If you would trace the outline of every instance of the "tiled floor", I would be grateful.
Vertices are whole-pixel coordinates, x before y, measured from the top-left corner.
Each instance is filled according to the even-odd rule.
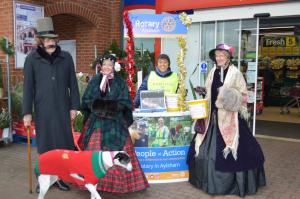
[[[256,136],[261,138],[276,139],[274,140],[289,141],[296,142],[300,143],[300,139],[298,139],[300,132],[300,130],[299,131],[287,132],[289,128],[293,126],[298,125],[300,129],[300,118],[299,109],[297,108],[293,108],[289,109],[290,113],[288,114],[281,114],[281,107],[264,107],[262,114],[257,115],[256,118],[257,122],[256,123]],[[294,123],[285,130],[279,132],[277,131],[281,129],[284,127],[277,128],[276,132],[272,131],[273,127],[283,123]],[[261,126],[259,124],[264,121],[268,122],[270,121],[279,122],[269,128]],[[297,133],[297,135],[295,136],[289,136],[289,134],[291,134],[296,135],[293,133]],[[266,129],[270,129],[267,132]],[[263,129],[263,133],[261,132]]]
[[[276,121],[285,122],[296,123],[300,123],[300,116],[299,112],[300,110],[298,108],[294,108],[290,109],[289,108],[290,112],[289,114],[280,114],[281,108],[282,107],[264,107],[262,114],[257,115],[256,118],[258,120]]]
[[[258,190],[257,194],[245,197],[245,199],[298,199],[300,195],[300,157],[299,153],[300,149],[300,143],[269,139],[264,139],[258,138],[263,150],[266,158],[265,167],[267,182],[267,186]],[[0,158],[1,162],[0,171],[0,199],[30,199],[37,198],[37,194],[28,194],[28,180],[27,147],[24,145],[13,144],[13,145],[0,148]],[[181,199],[185,198],[194,199],[219,199],[223,198],[230,199],[240,198],[236,196],[211,196],[195,188],[185,181],[180,183],[162,184],[151,184],[150,188],[145,191],[134,193],[124,194],[100,193],[103,199]],[[90,198],[89,192],[80,190],[73,186],[71,191],[67,192],[60,191],[56,188],[51,188],[46,197],[49,199],[86,199]],[[32,149],[32,165],[36,158],[35,148]],[[36,181],[33,177],[34,187],[36,186]]]

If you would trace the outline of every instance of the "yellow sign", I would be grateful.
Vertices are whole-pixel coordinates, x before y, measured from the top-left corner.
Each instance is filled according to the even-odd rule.
[[[269,50],[269,54],[270,56],[274,56],[275,54],[275,47],[270,47]]]
[[[285,47],[285,55],[291,55],[292,52],[292,48],[290,47]]]
[[[262,50],[262,54],[265,56],[267,56],[269,51],[268,52],[268,48],[267,47],[263,47]]]
[[[300,50],[299,47],[293,47],[292,50],[293,55],[299,55],[300,54]]]
[[[277,55],[283,55],[283,47],[277,47]]]
[[[286,38],[286,47],[289,47],[296,46],[296,37],[288,36]]]

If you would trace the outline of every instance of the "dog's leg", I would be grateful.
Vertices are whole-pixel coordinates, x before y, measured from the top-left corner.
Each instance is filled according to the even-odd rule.
[[[56,182],[58,181],[58,176],[54,175],[51,175],[50,178],[50,187]]]
[[[85,184],[85,187],[90,191],[91,195],[91,199],[102,199],[98,192],[97,191],[97,183],[96,185],[90,184]]]
[[[79,174],[78,174],[73,173],[69,175],[77,180],[84,181],[84,177],[79,175]]]
[[[41,174],[40,176],[39,174],[38,181],[40,189],[40,193],[39,194],[38,199],[44,199],[44,197],[48,190],[50,186],[54,184],[57,180],[58,178],[57,176],[45,175]]]
[[[43,174],[39,175],[38,179],[38,183],[39,183],[40,190],[39,194],[38,199],[44,199],[44,197],[48,190],[50,186],[50,175],[41,175]]]
[[[50,186],[50,175],[39,175],[38,180],[39,185],[40,189],[40,190],[39,194],[38,199],[44,199],[44,197]]]

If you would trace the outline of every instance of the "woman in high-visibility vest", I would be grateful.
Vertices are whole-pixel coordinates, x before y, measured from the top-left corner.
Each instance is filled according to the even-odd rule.
[[[140,106],[140,92],[144,90],[164,90],[165,94],[172,94],[177,92],[178,86],[178,76],[174,71],[173,73],[170,67],[170,60],[169,56],[165,54],[161,54],[158,58],[158,62],[155,71],[151,71],[149,75],[145,77],[140,87],[139,88],[134,100],[135,106],[136,108]]]

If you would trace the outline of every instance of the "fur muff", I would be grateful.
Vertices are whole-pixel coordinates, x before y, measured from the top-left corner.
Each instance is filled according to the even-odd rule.
[[[230,88],[225,86],[223,86],[219,88],[219,92],[216,103],[215,102],[216,106],[217,107],[221,109],[225,109],[226,111],[230,111],[235,112],[239,111],[242,105],[242,95],[238,90],[234,88]]]
[[[118,108],[118,104],[116,101],[112,100],[105,100],[95,99],[93,103],[91,109],[93,113],[97,114],[98,117],[108,118],[112,119],[116,118],[119,109]]]

